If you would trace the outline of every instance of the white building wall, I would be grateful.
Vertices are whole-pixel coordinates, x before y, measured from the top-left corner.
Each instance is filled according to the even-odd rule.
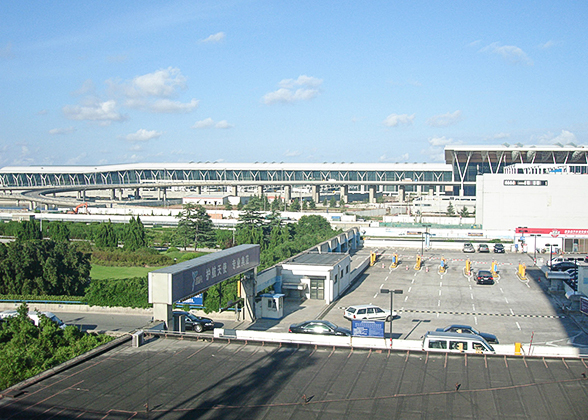
[[[514,229],[518,227],[581,228],[588,228],[588,194],[588,175],[570,174],[537,174],[533,175],[511,174],[486,174],[477,176],[476,183],[477,200],[476,223],[482,225],[484,229]],[[547,185],[505,185],[505,181],[547,181]]]

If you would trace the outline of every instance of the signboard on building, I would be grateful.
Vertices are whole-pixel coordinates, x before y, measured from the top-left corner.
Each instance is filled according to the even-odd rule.
[[[360,320],[352,320],[352,336],[367,337],[375,337],[384,338],[384,329],[385,323],[382,321]]]
[[[241,245],[218,252],[213,253],[171,266],[156,270],[149,273],[149,303],[164,303],[171,304],[200,293],[212,286],[230,278],[253,269],[260,264],[260,245]]]

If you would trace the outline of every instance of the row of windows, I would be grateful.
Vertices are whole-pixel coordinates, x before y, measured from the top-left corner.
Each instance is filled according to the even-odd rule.
[[[136,170],[134,171],[102,172],[85,174],[61,174],[17,173],[0,175],[0,184],[5,187],[47,187],[54,186],[143,184],[161,182],[220,181],[288,182],[330,182],[400,182],[409,180],[415,182],[449,182],[453,179],[451,172],[441,171],[345,171],[267,171],[263,170],[253,171],[243,171],[227,170],[223,171],[209,170],[176,171]]]

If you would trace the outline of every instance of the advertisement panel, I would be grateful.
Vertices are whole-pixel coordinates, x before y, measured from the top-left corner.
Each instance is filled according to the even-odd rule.
[[[383,321],[361,320],[352,320],[352,336],[367,337],[375,337],[384,338],[384,334],[385,324]]]

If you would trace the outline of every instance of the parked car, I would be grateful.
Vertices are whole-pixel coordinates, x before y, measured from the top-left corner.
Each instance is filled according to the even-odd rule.
[[[463,247],[463,252],[466,253],[474,253],[475,251],[475,250],[474,246],[470,243],[465,243]]]
[[[346,319],[351,320],[357,319],[358,320],[366,319],[369,320],[381,320],[390,321],[390,311],[379,307],[375,305],[353,305],[346,308],[343,315]],[[392,316],[396,318],[397,314],[395,310]]]
[[[505,249],[504,245],[500,243],[495,243],[493,249],[494,253],[505,253]]]
[[[331,322],[324,320],[312,320],[310,321],[306,321],[299,323],[290,325],[289,329],[289,333],[294,333],[317,334],[323,335],[342,336],[351,336],[351,330],[338,326]]]
[[[183,311],[173,311],[173,315],[175,319],[179,319],[179,316],[185,316],[185,326],[186,330],[192,330],[199,333],[205,330],[210,329],[214,329],[214,322],[211,318],[201,317],[197,316],[189,312]]]
[[[565,271],[569,269],[577,268],[577,264],[575,262],[569,261],[564,261],[553,264],[550,269],[552,271]]]
[[[493,276],[491,272],[487,270],[479,270],[477,273],[476,280],[477,284],[488,284],[493,285],[494,281]]]
[[[468,325],[454,324],[443,328],[437,328],[436,331],[439,332],[447,332],[464,333],[477,335],[483,338],[489,343],[494,344],[499,344],[498,340],[496,336],[492,334],[481,332]]]
[[[479,244],[478,248],[478,252],[483,253],[489,253],[489,248],[487,244]]]

